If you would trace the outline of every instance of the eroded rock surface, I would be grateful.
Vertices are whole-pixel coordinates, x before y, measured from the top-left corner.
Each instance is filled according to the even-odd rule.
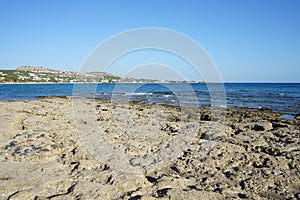
[[[1,119],[0,124],[0,199],[136,199],[259,199],[300,199],[300,193],[300,123],[299,119],[280,119],[281,114],[266,110],[251,110],[247,109],[220,111],[212,111],[208,109],[199,109],[183,108],[159,105],[140,105],[135,103],[98,101],[90,99],[45,98],[35,101],[0,102]],[[214,112],[221,115],[226,118],[218,118]]]

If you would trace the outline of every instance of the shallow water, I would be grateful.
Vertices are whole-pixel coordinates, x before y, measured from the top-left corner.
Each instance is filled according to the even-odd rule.
[[[75,96],[95,98],[120,100],[137,101],[144,104],[158,104],[179,105],[199,107],[207,107],[212,105],[212,96],[214,96],[213,103],[219,106],[230,107],[267,108],[293,115],[300,112],[300,83],[224,83],[226,96],[222,96],[222,85],[218,84],[209,84],[210,91],[206,84],[143,84],[122,83],[118,84],[31,84],[4,84],[0,85],[0,100],[34,100],[41,96]]]
[[[292,119],[296,118],[292,115],[286,114],[281,115],[279,118],[284,119]]]

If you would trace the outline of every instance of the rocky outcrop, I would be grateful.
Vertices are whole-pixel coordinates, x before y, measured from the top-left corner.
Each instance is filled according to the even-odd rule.
[[[228,110],[224,112],[225,119],[219,120],[211,110],[184,108],[159,105],[140,105],[135,103],[98,101],[87,99],[43,98],[37,101],[0,102],[1,121],[0,154],[0,199],[143,199],[299,199],[300,125],[298,119],[280,119],[281,114],[269,111],[244,109],[238,110]]]

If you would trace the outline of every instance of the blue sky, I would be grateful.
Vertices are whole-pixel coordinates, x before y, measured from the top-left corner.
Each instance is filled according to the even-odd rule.
[[[111,36],[130,29],[145,27],[161,27],[175,30],[187,35],[204,47],[216,64],[222,77],[225,82],[300,82],[300,1],[296,0],[226,0],[209,0],[205,1],[197,0],[109,0],[98,1],[86,0],[77,1],[57,0],[0,0],[0,69],[13,69],[22,65],[36,65],[50,68],[76,71],[80,70],[80,66],[94,48],[100,43]],[[112,73],[121,74],[123,70],[111,69]],[[194,79],[192,70],[186,76],[190,79]]]

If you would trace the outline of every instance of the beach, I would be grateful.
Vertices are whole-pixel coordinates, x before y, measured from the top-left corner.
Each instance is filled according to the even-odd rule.
[[[108,101],[83,98],[57,97],[44,97],[37,100],[1,101],[0,106],[1,117],[0,124],[1,129],[0,144],[0,199],[144,199],[233,199],[300,199],[299,167],[300,159],[300,118],[290,119],[279,118],[282,113],[266,109],[231,109],[188,108],[164,105],[143,105],[136,102]]]

